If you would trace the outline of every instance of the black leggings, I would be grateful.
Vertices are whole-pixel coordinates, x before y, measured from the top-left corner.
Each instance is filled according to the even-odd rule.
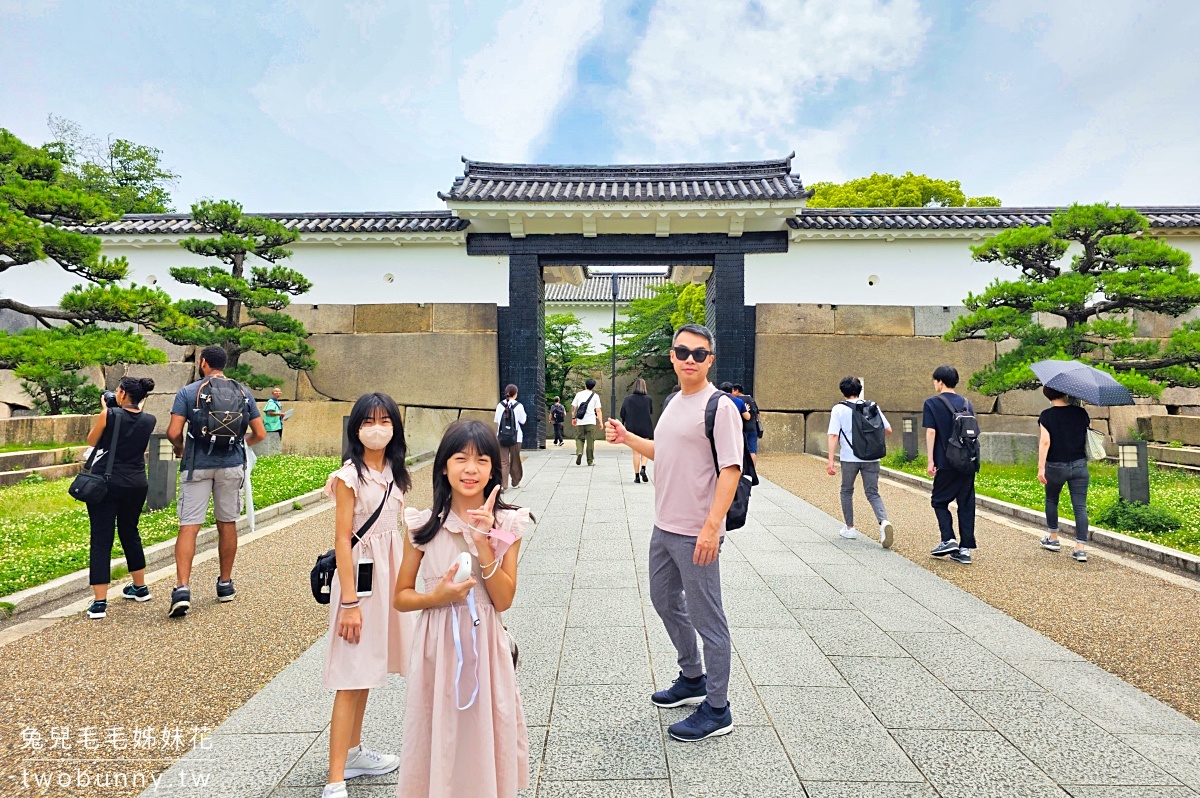
[[[104,501],[87,504],[90,526],[90,585],[108,585],[111,577],[111,556],[114,540],[114,530],[119,537],[129,572],[145,569],[146,564],[143,548],[138,529],[138,523],[147,494],[148,486],[134,487],[124,487],[110,486]]]

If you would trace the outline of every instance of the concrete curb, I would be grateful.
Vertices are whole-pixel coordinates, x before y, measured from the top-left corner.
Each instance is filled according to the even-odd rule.
[[[1089,534],[1093,543],[1111,549],[1143,557],[1164,566],[1195,576],[1200,576],[1200,557],[1120,533],[1089,525]],[[976,499],[977,505],[989,511],[1044,528],[1045,517],[1042,512],[977,494]],[[930,492],[933,481],[915,475],[881,466],[881,474],[889,480]],[[1074,522],[1064,518],[1059,521],[1060,532],[1073,539],[1075,528]]]
[[[44,606],[57,600],[86,590],[90,586],[89,571],[85,568],[42,584],[0,598],[0,602],[5,602],[14,606],[13,616],[26,613]],[[256,526],[282,518],[296,511],[305,509],[323,500],[323,489],[318,489],[260,509],[255,512]],[[146,548],[145,553],[147,571],[173,560],[176,537],[172,537]],[[217,534],[215,525],[200,529],[197,538],[196,551],[204,550],[209,544],[215,544]],[[240,536],[249,530],[248,516],[242,515],[237,522],[237,528]],[[112,568],[126,565],[125,557],[112,560]]]

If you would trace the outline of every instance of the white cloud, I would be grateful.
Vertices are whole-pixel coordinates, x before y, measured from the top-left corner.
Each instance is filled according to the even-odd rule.
[[[594,0],[527,0],[500,18],[492,41],[464,63],[458,83],[460,105],[464,118],[488,135],[490,158],[523,161],[528,160],[533,145],[547,130],[559,105],[575,86],[577,62],[582,49],[601,29],[602,5]]]
[[[915,0],[808,0],[799,4],[785,0],[715,0],[698,4],[684,0],[661,0],[652,11],[645,36],[630,59],[631,73],[620,106],[624,108],[619,130],[628,157],[655,160],[756,157],[808,143],[822,148],[812,160],[824,160],[822,175],[838,172],[835,163],[861,111],[854,111],[822,128],[809,128],[802,114],[805,100],[832,92],[842,81],[859,81],[911,65],[920,53],[928,24]]]
[[[1200,197],[1200,163],[1194,155],[1200,148],[1200,130],[1195,123],[1195,102],[1200,96],[1200,63],[1191,54],[1200,21],[1200,7],[1188,0],[1151,7],[1139,2],[1112,3],[1099,12],[1094,4],[1073,0],[1051,4],[1003,1],[990,4],[983,19],[1029,39],[1034,49],[1047,60],[1040,84],[1022,86],[1022,93],[1040,95],[1042,115],[1021,121],[1044,131],[1025,166],[1000,187],[1006,201],[1068,202],[1109,200],[1129,204],[1195,203]]]

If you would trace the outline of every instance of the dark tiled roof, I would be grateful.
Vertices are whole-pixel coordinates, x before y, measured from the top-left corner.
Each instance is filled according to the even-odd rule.
[[[567,302],[612,302],[611,277],[606,275],[593,275],[584,280],[583,284],[578,286],[568,283],[546,283],[545,288],[545,301],[562,303]],[[618,302],[627,302],[640,298],[650,298],[655,294],[650,288],[666,283],[668,278],[661,275],[618,276]]]
[[[810,196],[798,177],[790,173],[794,153],[785,158],[765,161],[720,163],[592,166],[580,165],[535,165],[476,162],[464,159],[464,174],[456,179],[449,193],[438,193],[441,199],[449,201],[536,202],[663,202],[792,200]]]
[[[1000,229],[1029,225],[1033,226],[1049,224],[1051,213],[1059,209],[1050,207],[1018,208],[1005,208],[956,207],[950,208],[805,208],[799,216],[788,219],[788,225],[793,229],[816,230],[920,230],[951,229]],[[1149,219],[1152,228],[1160,229],[1200,227],[1200,206],[1163,206],[1134,208]]]
[[[467,229],[469,222],[455,217],[448,211],[422,211],[416,212],[305,213],[277,213],[249,214],[282,222],[286,227],[305,233],[423,233],[452,232]],[[189,214],[131,214],[109,223],[75,229],[92,234],[107,235],[195,234],[201,231],[191,222]]]

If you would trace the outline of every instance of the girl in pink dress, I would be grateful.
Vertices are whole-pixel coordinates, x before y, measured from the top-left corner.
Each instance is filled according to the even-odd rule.
[[[529,785],[527,732],[507,635],[499,614],[512,604],[517,584],[517,562],[520,540],[530,520],[529,510],[514,508],[498,498],[501,475],[499,446],[494,429],[478,421],[459,421],[447,428],[433,463],[434,507],[426,511],[404,510],[408,530],[393,605],[402,612],[419,611],[408,672],[401,764],[397,794],[400,798],[512,798]],[[455,582],[460,552],[470,552],[472,574],[462,582]]]
[[[411,480],[405,465],[406,445],[398,406],[387,394],[373,393],[359,397],[350,413],[348,459],[328,480],[324,492],[336,501],[335,544],[337,571],[331,583],[330,620],[331,634],[322,682],[327,689],[336,690],[330,732],[329,776],[322,798],[347,798],[345,779],[391,772],[399,766],[399,756],[374,752],[361,745],[361,731],[370,688],[384,687],[388,673],[405,673],[411,647],[413,616],[396,613],[390,605],[404,551],[404,532],[397,524]],[[379,516],[352,547],[352,539],[378,509]],[[365,587],[366,560],[373,561],[368,595],[359,595]],[[364,579],[358,576],[363,565]]]

